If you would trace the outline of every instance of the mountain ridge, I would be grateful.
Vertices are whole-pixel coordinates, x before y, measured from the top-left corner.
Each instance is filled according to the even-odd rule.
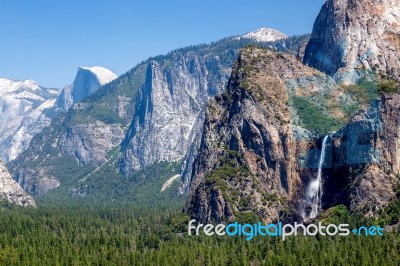
[[[71,182],[64,174],[50,170],[58,167],[63,160],[76,170],[75,175],[77,179],[81,178],[100,165],[108,164],[102,171],[109,171],[109,166],[115,167],[116,178],[120,178],[118,174],[125,151],[123,146],[122,154],[118,151],[121,143],[129,144],[131,137],[129,137],[129,128],[141,129],[135,126],[135,119],[142,124],[144,116],[151,117],[150,113],[146,111],[146,100],[141,102],[145,94],[146,69],[158,68],[160,92],[180,97],[186,101],[191,107],[185,111],[191,117],[197,117],[196,128],[188,135],[184,133],[183,143],[187,142],[179,156],[171,160],[191,161],[184,158],[192,140],[196,139],[194,133],[201,131],[202,113],[199,108],[189,109],[196,106],[195,102],[202,102],[201,110],[205,108],[206,99],[193,101],[195,94],[187,93],[191,91],[199,78],[209,76],[208,87],[203,90],[202,94],[213,95],[220,91],[224,85],[224,80],[228,80],[229,68],[233,63],[240,48],[255,41],[248,40],[236,40],[232,36],[209,45],[202,45],[177,49],[169,54],[150,58],[119,77],[119,78],[101,87],[94,93],[73,107],[61,117],[55,119],[51,128],[46,129],[32,140],[30,149],[8,165],[15,178],[22,184],[25,189],[35,195],[41,195],[59,186],[41,184],[41,180],[60,180],[60,192],[64,183],[70,184],[75,178],[71,176]],[[298,55],[301,46],[308,36],[294,36],[287,39],[262,44],[273,49],[281,49]],[[89,178],[86,183],[71,185],[70,190],[86,191],[85,185],[96,181]],[[161,156],[149,163],[161,163],[169,158]],[[157,105],[163,105],[167,97],[162,97],[153,102]],[[177,79],[181,74],[189,77],[181,82],[170,82]],[[154,130],[154,123],[159,120],[152,120],[151,126],[145,130]],[[129,175],[135,171],[129,167],[125,173]],[[197,71],[207,66],[207,72]],[[101,132],[112,132],[113,137],[103,133]],[[201,68],[196,67],[196,62],[200,62]],[[149,84],[153,83],[151,78],[147,78]],[[181,123],[169,121],[166,125],[177,123]],[[152,165],[144,164],[140,167],[149,167]],[[180,113],[174,111],[172,117]],[[187,176],[182,176],[182,180],[187,180]],[[48,159],[45,154],[52,154]],[[143,146],[143,150],[151,148]],[[143,144],[143,140],[138,143]]]
[[[244,38],[245,39],[252,39],[258,42],[268,42],[275,41],[288,38],[287,37],[284,33],[283,33],[277,30],[270,28],[260,28],[254,31],[250,32],[249,32],[237,38],[238,39]]]

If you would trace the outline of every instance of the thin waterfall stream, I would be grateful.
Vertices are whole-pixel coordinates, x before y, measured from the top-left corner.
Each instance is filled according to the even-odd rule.
[[[315,218],[321,210],[321,199],[323,194],[322,173],[322,169],[324,164],[326,151],[326,145],[329,135],[327,135],[323,138],[321,152],[318,164],[318,172],[316,178],[312,179],[307,188],[304,199],[307,207],[303,209],[303,219],[311,218]],[[306,211],[306,209],[307,208],[310,210]]]

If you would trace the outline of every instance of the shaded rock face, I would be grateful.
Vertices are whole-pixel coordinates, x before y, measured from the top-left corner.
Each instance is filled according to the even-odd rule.
[[[209,97],[221,91],[229,71],[228,67],[220,63],[216,60],[203,57],[195,53],[189,53],[185,55],[179,55],[172,61],[170,66],[166,68],[154,61],[148,65],[145,83],[137,98],[135,115],[122,146],[122,156],[120,162],[122,173],[127,174],[157,162],[166,161],[177,161],[183,158],[200,130],[204,120],[204,111]]]
[[[193,166],[189,197],[185,210],[200,222],[231,220],[244,213],[254,213],[268,221],[275,221],[281,217],[289,215],[295,219],[301,219],[298,212],[303,186],[300,174],[301,167],[297,159],[313,145],[312,141],[299,140],[295,137],[305,130],[292,124],[289,105],[289,94],[299,87],[308,92],[316,89],[314,81],[328,79],[324,74],[305,66],[292,55],[276,53],[263,49],[250,47],[242,50],[230,78],[226,92],[211,99],[207,109],[206,118],[199,151]]]
[[[49,174],[43,168],[36,171],[32,169],[19,169],[16,176],[16,180],[24,190],[28,192],[33,195],[39,196],[43,195],[52,190],[58,188],[61,184],[61,182],[53,176]]]
[[[66,132],[61,136],[60,143],[58,144],[62,153],[67,156],[75,156],[81,165],[89,165],[97,167],[101,165],[107,161],[107,156],[112,148],[120,144],[124,136],[124,132],[120,125],[116,124],[109,125],[100,121],[96,121],[90,124],[79,124],[69,128],[67,128]]]
[[[347,205],[351,211],[369,216],[376,216],[395,196],[394,187],[399,183],[399,94],[388,94],[372,103],[369,108],[364,108],[354,113],[347,125],[332,135],[332,144],[330,166],[323,170],[324,176],[324,194],[322,200],[322,209],[341,203]],[[373,1],[327,0],[315,22],[311,38],[305,50],[304,63],[316,68],[332,76],[339,83],[355,83],[362,77],[365,70],[376,70],[379,74],[400,81],[400,0]]]
[[[66,111],[72,106],[74,102],[72,96],[73,83],[72,85],[68,85],[64,87],[60,94],[57,98],[56,103],[56,107],[62,110],[62,111]]]
[[[192,201],[188,207],[187,211],[193,214],[193,218],[197,220],[196,221],[205,223],[211,221],[220,222],[226,220],[232,220],[235,218],[231,204],[223,196],[221,189],[213,186],[209,188],[209,184],[205,182],[202,183],[200,183],[196,190],[195,194],[192,195]]]
[[[347,125],[332,136],[333,144],[333,163],[325,183],[325,195],[323,199],[326,207],[339,203],[347,204],[351,211],[370,216],[376,216],[396,195],[395,188],[399,181],[400,169],[399,165],[400,155],[400,94],[388,94],[377,100],[367,109],[360,110],[354,114]]]
[[[14,181],[1,160],[0,161],[0,200],[6,201],[17,205],[24,206],[28,206],[35,207],[36,203],[32,197],[26,193],[16,181]]]
[[[95,92],[103,85],[117,78],[117,75],[107,69],[100,67],[94,67],[90,68],[86,67],[79,67],[74,81],[72,85],[65,86],[61,93],[57,99],[56,106],[62,110],[66,111],[75,103],[81,102],[84,99]]]
[[[305,50],[304,63],[335,77],[339,82],[354,82],[359,78],[361,69],[373,69],[377,70],[383,74],[399,79],[400,75],[400,0],[375,0],[371,1],[363,0],[358,1],[350,0],[328,0],[323,6],[315,22],[311,38]]]

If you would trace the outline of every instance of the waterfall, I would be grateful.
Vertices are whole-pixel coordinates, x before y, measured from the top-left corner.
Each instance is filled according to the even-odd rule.
[[[310,209],[307,213],[304,209],[303,212],[303,219],[310,218],[315,218],[318,214],[321,209],[321,199],[323,194],[322,173],[322,169],[324,164],[325,158],[326,148],[326,144],[329,134],[323,138],[321,152],[318,165],[318,170],[317,177],[311,180],[306,192],[305,197],[305,205]]]

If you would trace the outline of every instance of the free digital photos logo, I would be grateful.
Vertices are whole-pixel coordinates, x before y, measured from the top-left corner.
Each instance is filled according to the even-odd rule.
[[[265,224],[261,222],[250,224],[249,223],[243,224],[237,222],[231,223],[227,225],[223,224],[219,224],[215,225],[211,224],[197,224],[195,218],[188,223],[188,235],[195,235],[197,236],[203,234],[207,236],[244,236],[247,241],[249,241],[258,235],[260,236],[279,237],[284,241],[289,236],[296,236],[300,235],[309,236],[314,236],[318,235],[325,236],[333,236],[337,235],[342,236],[348,236],[351,234],[358,236],[383,236],[383,228],[379,226],[369,226],[371,227],[362,226],[351,229],[349,224],[342,224],[336,225],[334,224],[324,225],[320,222],[317,224],[313,224],[303,225],[305,224],[295,222],[294,225],[290,224],[283,224],[281,221],[276,224]]]

